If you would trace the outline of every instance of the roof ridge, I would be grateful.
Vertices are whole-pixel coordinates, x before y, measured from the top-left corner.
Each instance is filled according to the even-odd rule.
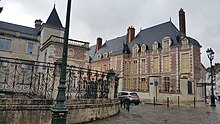
[[[146,28],[140,31],[142,31],[147,30],[153,28],[158,27],[162,25],[168,24],[169,23],[174,25],[175,26],[171,21],[169,21],[159,24]]]
[[[106,42],[114,40],[118,38],[121,38],[127,35],[126,33],[125,35],[119,36],[118,37],[107,40],[106,41]]]
[[[21,25],[13,23],[6,22],[4,21],[0,21],[0,22],[10,25],[20,26],[21,27],[34,29],[35,31],[35,29],[38,30],[38,29],[32,27]]]

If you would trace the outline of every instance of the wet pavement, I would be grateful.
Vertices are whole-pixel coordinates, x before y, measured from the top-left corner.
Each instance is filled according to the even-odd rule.
[[[175,105],[170,105],[168,109],[166,105],[158,105],[154,106],[150,104],[143,104],[136,106],[132,106],[132,107],[129,112],[122,108],[120,109],[120,113],[117,115],[101,120],[97,120],[93,122],[89,122],[88,124],[220,124],[220,106],[219,101],[217,104],[216,102],[216,107],[211,107],[207,109],[207,108],[204,103],[197,104],[197,107],[190,106],[183,106],[179,107]],[[210,114],[209,112],[208,110],[210,110]]]

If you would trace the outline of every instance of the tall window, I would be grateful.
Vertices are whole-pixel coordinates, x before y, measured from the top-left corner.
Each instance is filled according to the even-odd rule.
[[[145,65],[145,59],[142,59],[141,62],[141,71],[143,74],[147,72],[144,70],[146,70]]]
[[[27,52],[28,54],[32,54],[33,53],[33,49],[34,43],[28,43],[27,46]]]
[[[190,73],[190,57],[189,53],[183,53],[181,56],[181,72],[184,73]]]
[[[131,73],[130,69],[130,65],[131,65],[129,61],[127,61],[127,74],[130,74]]]
[[[146,79],[145,78],[141,78],[141,91],[146,91],[147,90],[146,83]]]
[[[132,90],[136,91],[137,89],[137,78],[133,78],[133,81],[131,87],[130,85],[130,90]]]
[[[4,38],[0,38],[0,50],[4,50],[9,51],[11,47],[11,39]]]
[[[106,72],[107,70],[105,63],[103,66],[103,70],[102,71]]]
[[[159,64],[158,57],[154,57],[153,60],[153,73],[158,73],[158,68]]]
[[[170,77],[164,77],[164,90],[167,92],[169,92],[170,86]]]
[[[169,72],[170,70],[170,61],[169,56],[163,56],[163,72]]]
[[[125,69],[124,70],[125,74],[129,74],[129,68],[130,70],[129,65],[129,61],[125,61]]]
[[[137,74],[137,60],[135,60],[133,66],[133,73],[136,74]]]
[[[101,71],[100,67],[102,66],[98,65],[96,70],[99,71]]]

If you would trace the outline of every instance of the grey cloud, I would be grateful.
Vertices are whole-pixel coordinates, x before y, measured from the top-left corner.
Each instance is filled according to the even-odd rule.
[[[132,24],[136,29],[136,34],[141,28],[143,29],[168,21],[171,16],[172,21],[178,29],[178,12],[181,7],[185,10],[186,14],[187,35],[194,38],[198,40],[202,46],[201,52],[202,60],[205,66],[209,66],[209,62],[205,51],[208,47],[212,47],[215,52],[215,56],[214,62],[220,62],[220,58],[218,57],[220,52],[219,46],[220,38],[220,7],[219,9],[220,1],[218,0],[214,0],[210,1],[204,0],[195,0],[191,1],[181,0],[72,0],[72,5],[70,31],[70,38],[74,39],[78,39],[82,40],[89,41],[91,45],[95,44],[96,38],[100,36],[105,40],[107,40],[126,34],[127,27]],[[65,26],[66,6],[67,0],[2,0],[1,3],[5,3],[9,5],[12,2],[16,2],[21,6],[20,10],[12,10],[15,11],[19,11],[22,13],[26,13],[36,19],[40,18],[45,22],[53,7],[54,1],[56,2],[56,7],[64,27]],[[11,17],[12,20],[16,20],[16,18]],[[23,25],[25,25],[25,18]]]

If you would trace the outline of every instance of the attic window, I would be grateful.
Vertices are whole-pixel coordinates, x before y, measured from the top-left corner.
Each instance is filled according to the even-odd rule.
[[[141,52],[145,52],[146,50],[146,45],[144,43],[141,47]]]
[[[105,52],[104,54],[104,58],[107,59],[109,56],[108,52]]]
[[[182,49],[188,49],[189,47],[188,41],[189,42],[187,38],[183,38],[185,39],[182,39],[181,43],[182,41]]]
[[[135,44],[133,47],[133,51],[132,51],[134,56],[136,56],[139,50],[139,48],[138,44]]]
[[[156,53],[157,53],[158,46],[158,42],[155,41],[152,46],[153,52]]]
[[[97,55],[97,59],[100,60],[102,59],[102,54],[101,53]]]
[[[171,41],[170,37],[164,37],[162,41],[162,45],[163,49],[164,52],[168,52],[171,45]]]

